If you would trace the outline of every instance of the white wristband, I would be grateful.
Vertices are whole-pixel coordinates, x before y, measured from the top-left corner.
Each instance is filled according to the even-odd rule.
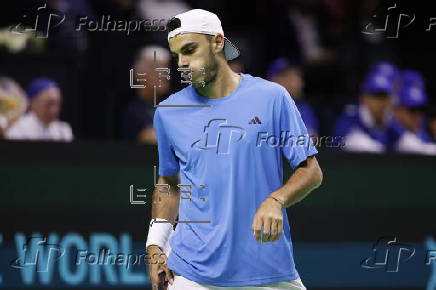
[[[169,243],[170,238],[174,234],[173,225],[165,219],[160,218],[156,218],[151,220],[146,244],[146,249],[150,245],[155,245],[159,246],[166,255],[168,257],[171,250]],[[164,222],[154,222],[156,221],[166,221]]]

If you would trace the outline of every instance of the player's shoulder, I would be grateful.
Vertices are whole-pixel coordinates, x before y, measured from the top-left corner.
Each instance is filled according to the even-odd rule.
[[[255,76],[248,74],[244,74],[244,76],[247,80],[249,84],[250,89],[252,89],[255,93],[264,97],[271,98],[271,101],[279,100],[280,98],[287,97],[291,97],[287,91],[283,86],[279,84],[265,79],[261,77]]]
[[[249,74],[244,74],[244,76],[250,84],[250,87],[261,90],[263,92],[267,92],[274,95],[283,95],[286,93],[286,89],[281,85],[277,83],[267,80],[261,77],[255,76],[253,76]]]
[[[190,94],[192,93],[191,90],[192,90],[191,86],[188,86],[178,91],[171,94],[165,99],[159,102],[158,104],[159,106],[164,105],[178,105],[183,104],[184,101],[188,99]]]
[[[178,91],[171,94],[165,99],[159,102],[155,112],[155,116],[159,114],[160,116],[163,112],[168,113],[177,111],[178,112],[181,110],[178,110],[180,105],[185,105],[193,103],[190,99],[190,95],[192,94],[192,86],[188,86]]]

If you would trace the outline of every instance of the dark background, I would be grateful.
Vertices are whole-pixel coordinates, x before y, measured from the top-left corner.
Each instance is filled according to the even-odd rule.
[[[248,2],[215,0],[209,1],[188,0],[184,2],[194,8],[203,8],[216,13],[221,18],[226,35],[242,50],[240,60],[244,67],[243,71],[258,76],[265,77],[266,69],[272,60],[284,56],[304,66],[307,99],[315,109],[321,124],[320,135],[329,135],[333,123],[345,104],[351,102],[358,92],[361,80],[370,65],[377,61],[391,61],[403,69],[416,69],[424,75],[428,94],[434,104],[436,70],[434,60],[436,28],[427,32],[431,17],[436,17],[429,3],[420,1],[349,1],[345,0],[325,1],[318,0],[302,1],[257,0]],[[26,87],[32,78],[43,75],[54,78],[60,84],[64,97],[62,118],[71,124],[76,138],[99,140],[119,140],[122,109],[133,98],[132,90],[129,86],[129,73],[135,52],[144,45],[155,43],[167,47],[166,31],[144,31],[131,33],[111,31],[74,31],[80,16],[87,16],[91,19],[101,19],[101,15],[109,15],[115,20],[125,20],[142,19],[136,7],[140,1],[131,0],[89,1],[84,0],[76,1],[61,0],[47,3],[67,3],[69,8],[62,12],[68,21],[57,27],[52,28],[45,49],[39,52],[26,52],[14,54],[0,48],[0,74],[12,77]],[[288,23],[287,14],[296,6],[316,14],[322,45],[333,54],[332,60],[319,64],[307,64],[302,62],[296,36],[298,32]],[[31,16],[45,1],[18,0],[4,3],[0,13],[0,27],[6,27],[28,20],[33,21]],[[377,42],[370,42],[362,32],[362,28],[370,22],[379,27],[383,26],[387,9],[396,4],[397,9],[393,10],[386,35]],[[398,38],[387,38],[395,34],[396,20],[401,13],[415,16],[414,23],[401,29]],[[172,77],[173,91],[182,88],[178,78]],[[403,18],[401,26],[408,22]],[[177,71],[173,63],[172,72]]]
[[[433,182],[435,158],[409,155],[378,155],[334,153],[322,150],[318,157],[324,172],[324,184],[300,203],[287,209],[297,268],[308,289],[374,289],[384,287],[394,289],[424,289],[434,275],[434,265],[425,265],[427,250],[426,241],[435,235],[436,201]],[[121,234],[129,236],[133,253],[143,253],[150,219],[151,193],[154,189],[153,176],[153,166],[157,164],[157,152],[155,146],[137,145],[121,142],[76,142],[72,144],[64,144],[37,142],[24,143],[16,142],[1,142],[0,173],[2,180],[0,184],[0,214],[2,242],[0,249],[0,274],[6,287],[45,287],[36,274],[31,284],[23,284],[19,269],[10,268],[9,263],[18,256],[20,245],[17,241],[17,235],[34,236],[49,236],[55,234],[62,239],[76,232],[89,246],[94,236],[100,233],[115,239],[120,246]],[[417,251],[409,261],[403,253],[397,272],[388,272],[385,266],[368,269],[361,266],[362,261],[374,255],[373,248],[380,238],[396,238],[397,246],[412,247]],[[59,278],[59,267],[54,263],[51,287],[135,287],[143,290],[146,284],[123,283],[119,275],[114,275],[120,279],[111,284],[104,275],[98,284],[90,284],[89,270],[79,284],[72,285]],[[129,185],[147,189],[146,205],[132,205],[129,201]],[[134,266],[132,271],[145,275],[145,267]],[[291,169],[286,165],[284,177],[291,175]],[[390,248],[390,259],[395,259],[395,248]],[[384,255],[382,247],[379,254]]]

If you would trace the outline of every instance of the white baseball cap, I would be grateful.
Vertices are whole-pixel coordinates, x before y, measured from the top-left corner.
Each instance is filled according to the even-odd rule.
[[[198,33],[212,35],[221,34],[224,36],[224,33],[221,24],[221,22],[216,14],[202,9],[193,9],[186,12],[177,15],[172,18],[168,23],[172,23],[168,26],[169,33],[168,34],[168,40],[173,37],[179,34],[190,33]],[[224,37],[225,41],[224,50],[225,58],[228,60],[233,60],[241,54],[240,53],[236,46],[229,40],[225,37]]]

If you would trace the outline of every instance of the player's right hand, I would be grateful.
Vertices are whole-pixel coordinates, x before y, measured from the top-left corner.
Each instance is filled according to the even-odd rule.
[[[167,258],[165,254],[158,246],[154,245],[150,245],[147,249],[147,254],[149,258],[149,262],[148,266],[149,272],[149,276],[152,286],[152,290],[162,290],[160,289],[166,290],[168,287],[168,283],[173,284],[174,279],[174,275],[172,271],[167,267]]]
[[[281,206],[278,202],[270,198],[266,198],[259,207],[253,219],[251,228],[253,231],[253,235],[256,241],[263,242],[274,242],[278,240],[283,233],[283,214]]]

